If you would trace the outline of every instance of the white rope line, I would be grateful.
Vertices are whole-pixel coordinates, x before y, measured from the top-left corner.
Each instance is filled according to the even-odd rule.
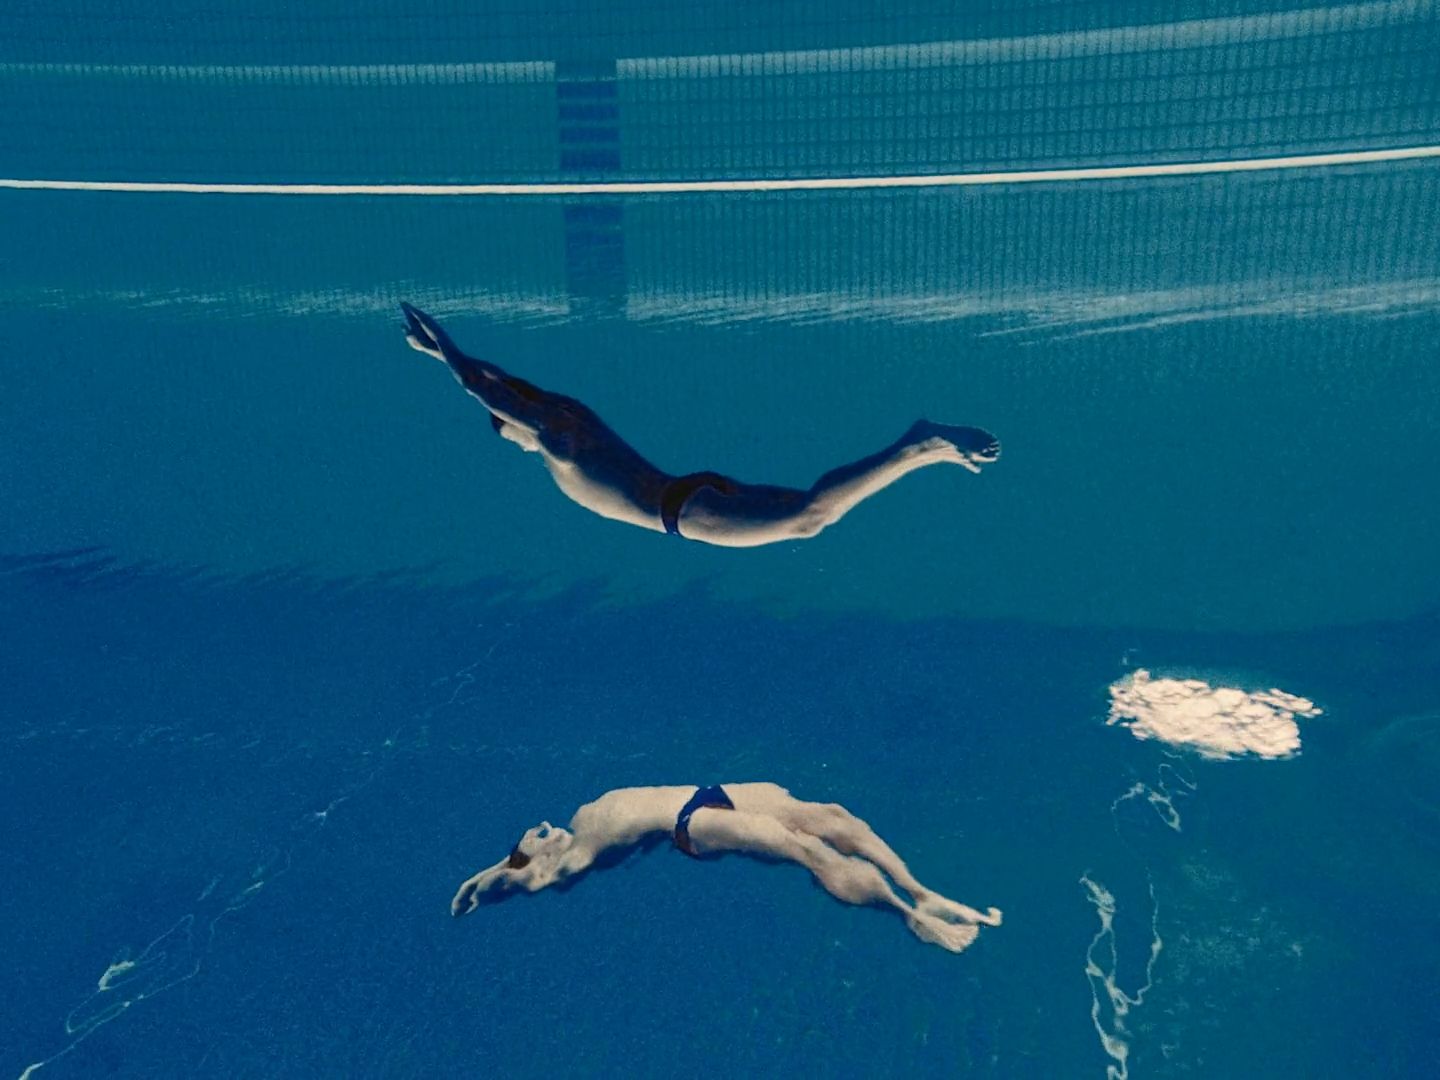
[[[304,184],[77,180],[0,178],[0,189],[205,194],[319,196],[429,196],[434,197],[631,195],[955,187],[1029,183],[1055,183],[1283,170],[1369,164],[1440,157],[1440,144],[1414,147],[1336,152],[1321,154],[1211,161],[1016,171],[917,175],[672,181],[629,181],[453,184]]]

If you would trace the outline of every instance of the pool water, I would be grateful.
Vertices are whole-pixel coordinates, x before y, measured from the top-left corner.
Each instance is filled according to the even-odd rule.
[[[0,627],[0,811],[6,830],[0,1074],[35,1077],[544,1075],[1429,1076],[1436,1060],[1440,807],[1440,589],[1432,476],[1440,462],[1440,238],[1433,221],[1440,165],[1422,160],[1190,176],[918,188],[464,197],[0,190]],[[4,179],[360,184],[863,177],[1258,157],[1437,144],[1440,118],[1424,59],[1440,28],[1431,5],[1015,5],[964,14],[912,2],[894,10],[618,10],[333,11],[21,8],[0,15]],[[402,333],[401,299],[432,312],[465,349],[588,404],[660,467],[798,486],[892,441],[919,416],[995,431],[1005,450],[980,476],[938,467],[907,476],[813,540],[727,551],[609,522],[570,503]],[[767,780],[865,817],[930,887],[1006,917],[960,956],[918,942],[892,914],[836,904],[801,869],[730,857],[699,864],[663,845],[577,883],[450,918],[453,890],[523,833],[617,786]]]

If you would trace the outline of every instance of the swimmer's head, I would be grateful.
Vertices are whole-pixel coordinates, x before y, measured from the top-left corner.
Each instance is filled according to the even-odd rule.
[[[528,872],[516,876],[523,881],[530,880],[536,882],[535,887],[540,887],[551,879],[555,864],[573,843],[573,835],[565,829],[552,826],[548,821],[527,830],[513,848],[506,863],[508,869]]]
[[[574,836],[567,829],[553,827],[546,821],[526,831],[504,861],[465,882],[452,901],[452,914],[459,916],[474,910],[479,904],[499,902],[514,889],[535,892],[555,882],[561,874],[562,858],[574,842]]]

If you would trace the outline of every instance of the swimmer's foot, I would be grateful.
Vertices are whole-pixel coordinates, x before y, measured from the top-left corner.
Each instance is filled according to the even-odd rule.
[[[406,302],[402,302],[401,307],[407,322],[406,341],[413,348],[437,359],[445,360],[447,351],[456,351],[453,343],[443,329],[432,318]]]
[[[928,894],[916,901],[916,911],[951,923],[1001,925],[1002,915],[1000,909],[992,907],[983,913],[962,903],[934,894]]]
[[[907,924],[915,935],[925,942],[938,945],[954,953],[960,953],[978,937],[978,928],[970,924],[954,924],[919,911],[915,911],[906,915]]]
[[[1000,441],[988,432],[974,427],[945,425],[922,419],[916,422],[906,434],[905,439],[918,453],[933,455],[936,460],[958,464],[970,471],[978,473],[983,465],[995,462],[1000,455]]]

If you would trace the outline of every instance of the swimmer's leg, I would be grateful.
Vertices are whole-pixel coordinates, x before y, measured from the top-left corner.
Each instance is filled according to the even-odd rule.
[[[857,856],[873,864],[910,895],[919,911],[949,921],[1001,925],[1002,912],[993,906],[985,913],[943,896],[924,886],[915,878],[902,858],[874,832],[870,825],[838,804],[819,804],[793,799],[778,811],[777,816],[787,826],[820,839],[843,854]]]
[[[548,394],[529,383],[510,375],[496,365],[464,354],[434,318],[403,301],[401,307],[406,319],[406,341],[413,348],[442,361],[450,367],[458,382],[503,424],[513,424],[532,433],[539,431],[546,419]]]
[[[911,930],[922,940],[959,953],[974,940],[979,930],[972,924],[955,925],[904,902],[873,863],[843,855],[811,835],[792,830],[771,816],[731,809],[723,812],[697,813],[691,824],[691,838],[705,850],[735,850],[797,862],[808,869],[827,893],[848,904],[889,906],[902,914]]]
[[[446,361],[447,355],[461,354],[451,338],[435,320],[410,304],[402,301],[401,308],[406,320],[406,341],[413,348],[442,361]]]
[[[978,934],[978,928],[971,922],[956,924],[913,906],[902,900],[873,863],[841,854],[814,838],[803,834],[793,834],[807,856],[800,860],[830,894],[847,903],[858,905],[878,904],[890,906],[901,913],[910,929],[922,940],[958,953],[972,943]]]
[[[859,856],[874,864],[917,901],[929,893],[913,875],[900,856],[881,839],[866,822],[839,805],[805,802],[797,799],[777,815],[787,826],[822,840],[843,854]]]

